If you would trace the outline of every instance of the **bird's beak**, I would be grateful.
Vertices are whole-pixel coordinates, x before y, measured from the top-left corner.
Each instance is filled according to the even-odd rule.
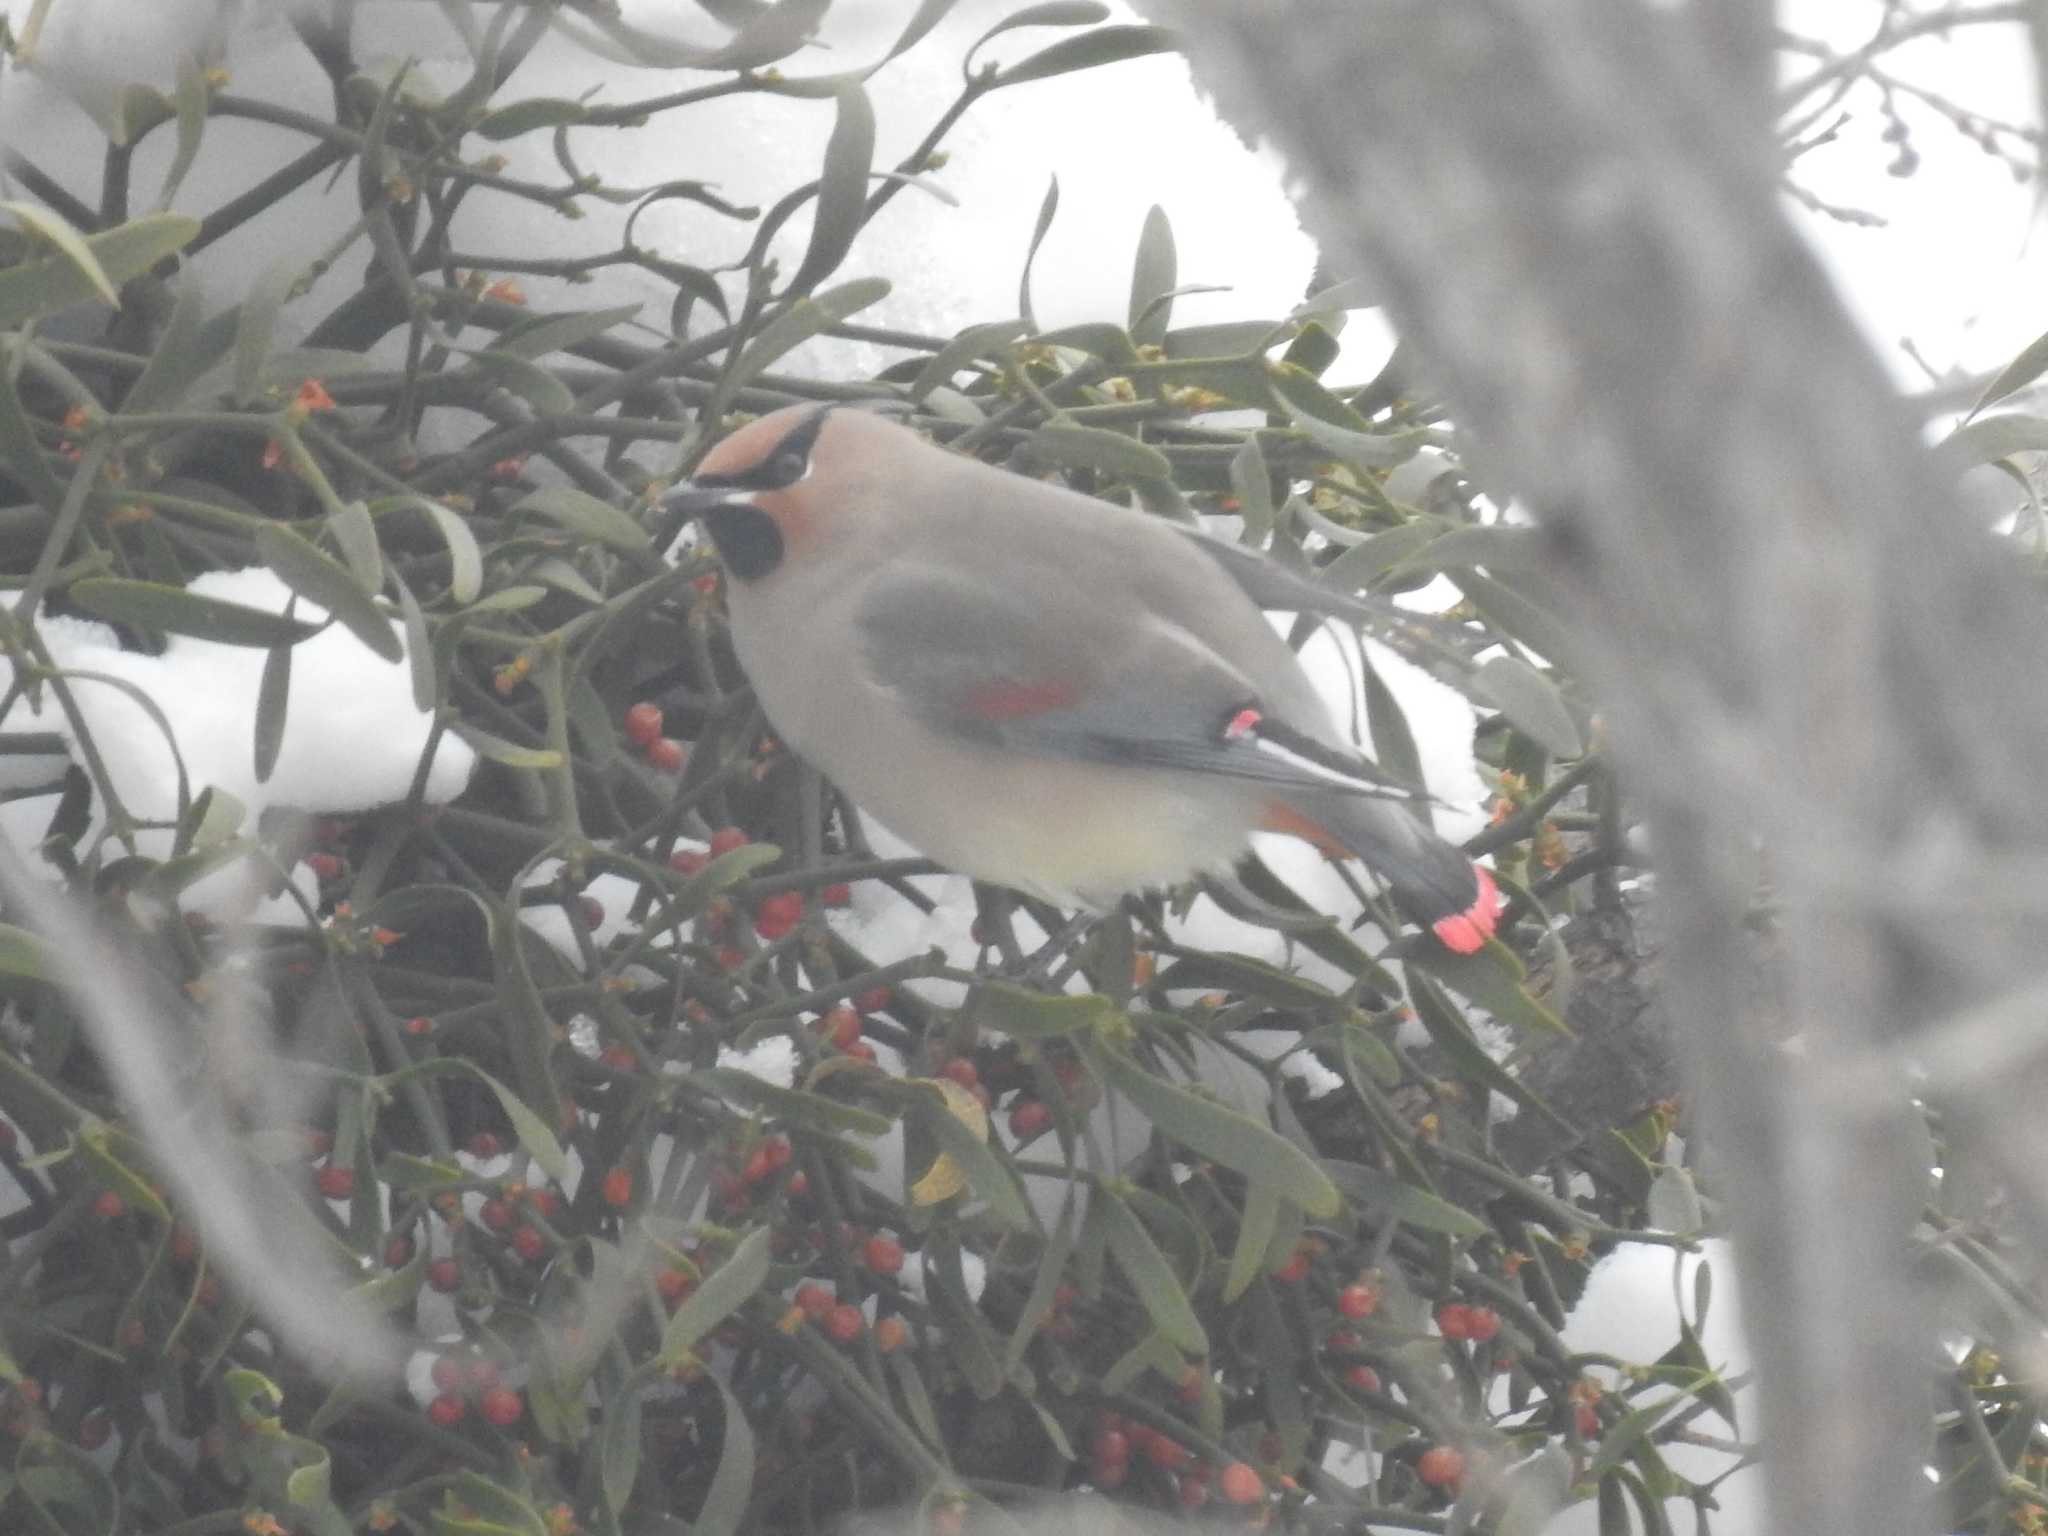
[[[685,482],[669,490],[661,500],[662,515],[657,537],[656,548],[666,551],[670,550],[688,523],[701,520],[706,513],[733,498],[737,494],[731,487],[705,487]]]
[[[686,481],[669,491],[663,498],[663,509],[679,524],[700,517],[710,509],[733,499],[737,493],[730,487],[702,487]]]

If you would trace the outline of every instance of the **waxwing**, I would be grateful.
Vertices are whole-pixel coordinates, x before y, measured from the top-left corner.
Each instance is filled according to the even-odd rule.
[[[1490,875],[1427,828],[1421,808],[1345,742],[1296,658],[1260,611],[1294,579],[1258,557],[1151,516],[953,454],[904,426],[856,408],[803,405],[762,416],[716,444],[670,505],[701,519],[726,569],[732,641],[773,728],[863,808],[928,855],[964,873],[1058,902],[1102,908],[1124,893],[1230,867],[1256,829],[1288,832],[1361,859],[1385,881],[1397,905],[1455,952],[1478,950],[1495,930],[1499,897]]]

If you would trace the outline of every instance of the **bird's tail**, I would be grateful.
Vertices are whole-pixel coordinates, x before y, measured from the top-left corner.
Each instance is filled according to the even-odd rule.
[[[1494,933],[1501,903],[1492,875],[1393,802],[1364,795],[1335,794],[1276,799],[1268,808],[1266,828],[1303,837],[1332,853],[1358,857],[1385,881],[1398,908],[1430,930],[1445,947],[1457,953],[1477,952]]]

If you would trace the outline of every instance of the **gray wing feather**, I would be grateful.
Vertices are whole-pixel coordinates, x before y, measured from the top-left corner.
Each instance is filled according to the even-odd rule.
[[[1263,706],[1258,687],[1195,636],[1169,622],[1093,612],[1065,590],[1035,604],[991,582],[964,586],[956,573],[901,566],[876,581],[857,611],[855,623],[866,669],[928,727],[957,738],[1032,755],[1174,769],[1267,783],[1282,789],[1329,791],[1331,783],[1275,760],[1246,741],[1225,740],[1224,729],[1239,709]]]

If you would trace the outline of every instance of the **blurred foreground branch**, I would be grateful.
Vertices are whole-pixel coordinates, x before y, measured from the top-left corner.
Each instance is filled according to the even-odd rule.
[[[1971,878],[1979,862],[2035,855],[2045,830],[2030,771],[2048,747],[2040,694],[1995,661],[2043,654],[2039,598],[1983,543],[1956,528],[1905,412],[1780,209],[1770,124],[1730,106],[1754,98],[1735,33],[1645,6],[1437,1],[1353,6],[1176,7],[1196,65],[1232,119],[1275,138],[1312,190],[1304,206],[1331,256],[1375,270],[1401,332],[1493,457],[1497,478],[1538,510],[1585,672],[1618,707],[1619,737],[1653,824],[1668,918],[1668,994],[1738,1217],[1747,1310],[1761,1361],[1777,1529],[1810,1533],[1922,1532],[1931,1322],[1904,1260],[1929,1171],[1903,1064],[1922,1024],[2039,972],[2038,949]],[[1759,1008],[1738,921],[1761,872],[1778,888],[1784,961],[1779,999]],[[1975,1124],[1998,1125],[2008,1174],[2026,1167],[2006,1113],[1979,1098]]]

